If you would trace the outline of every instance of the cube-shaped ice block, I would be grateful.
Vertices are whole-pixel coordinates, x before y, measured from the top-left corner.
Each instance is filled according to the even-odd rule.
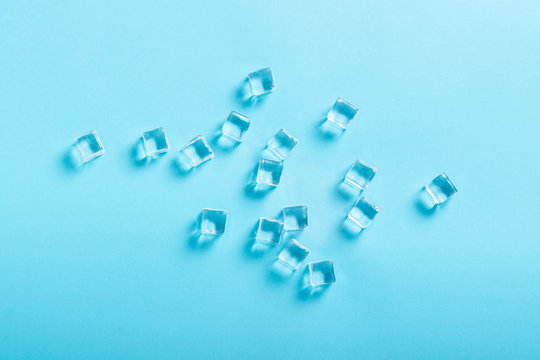
[[[439,175],[430,183],[425,185],[425,189],[428,194],[435,205],[438,205],[448,200],[451,196],[457,192],[456,188],[444,172]]]
[[[379,211],[379,208],[362,196],[355,204],[348,214],[346,219],[347,225],[352,225],[351,231],[352,230],[360,231],[368,227],[375,217]]]
[[[200,233],[203,235],[223,235],[225,231],[226,220],[227,216],[227,212],[224,210],[217,210],[206,208],[202,210],[200,221]]]
[[[355,117],[358,112],[358,108],[354,106],[346,101],[340,98],[339,97],[327,115],[328,121],[337,126],[343,130],[347,129],[348,126],[351,120]]]
[[[256,184],[261,186],[270,187],[276,187],[279,185],[282,172],[283,168],[283,163],[281,162],[265,159],[260,159],[257,171],[256,178]]]
[[[309,263],[308,270],[309,268],[309,284],[313,287],[323,286],[332,284],[336,281],[334,269],[333,261],[328,260],[324,261],[314,262]]]
[[[268,149],[272,151],[280,160],[286,159],[297,144],[298,140],[285,129],[281,129],[268,141],[267,145]]]
[[[251,120],[245,116],[235,111],[232,111],[222,126],[222,134],[227,137],[238,143],[242,142],[243,137],[245,133],[249,128],[251,123]]]
[[[294,206],[290,206],[283,208],[283,218],[284,228],[289,231],[302,230],[308,227],[308,215],[307,206],[303,205],[296,205]]]
[[[283,249],[278,256],[278,260],[283,264],[289,267],[293,271],[297,270],[300,265],[308,256],[310,252],[307,248],[303,246],[296,240],[292,239]]]
[[[377,169],[358,160],[350,167],[343,180],[352,186],[360,190],[364,190],[374,177],[376,175]]]
[[[150,131],[144,132],[142,136],[144,150],[147,157],[154,157],[159,154],[164,153],[169,151],[169,145],[167,137],[164,128],[160,127]]]
[[[248,75],[249,85],[250,83],[251,92],[253,96],[258,96],[269,93],[274,90],[275,86],[274,80],[272,72],[270,68],[266,68],[253,72]]]
[[[212,150],[205,140],[203,136],[198,136],[185,145],[184,146],[181,151],[185,157],[188,163],[188,166],[194,167],[198,166],[203,163],[212,159],[214,155]]]
[[[82,163],[86,163],[103,154],[105,150],[95,130],[91,130],[89,133],[82,136],[77,139],[74,144],[79,153]]]
[[[280,242],[282,232],[283,228],[283,223],[280,221],[267,218],[261,216],[259,223],[256,234],[256,241],[269,244],[276,245]]]

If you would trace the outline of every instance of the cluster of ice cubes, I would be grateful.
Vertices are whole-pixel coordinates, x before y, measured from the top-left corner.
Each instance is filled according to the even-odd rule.
[[[284,241],[284,233],[306,230],[308,226],[308,210],[306,205],[295,205],[282,208],[280,219],[261,217],[258,222],[255,234],[255,243],[278,248],[281,242],[286,242],[277,255],[276,263],[291,273],[295,272],[310,255],[310,250],[294,238],[288,238]],[[377,168],[357,159],[349,168],[339,185],[339,192],[346,198],[359,196],[345,218],[344,229],[348,234],[358,234],[369,226],[379,212],[379,208],[362,195],[377,173]],[[282,128],[268,140],[255,171],[254,184],[257,188],[272,189],[280,184],[284,163],[299,142],[288,130]],[[357,116],[359,109],[342,98],[338,98],[327,114],[321,126],[323,133],[329,136],[339,136],[347,129],[351,121]],[[189,171],[212,159],[214,152],[204,137],[199,135],[182,146],[176,161],[183,171]],[[221,126],[221,133],[217,139],[216,144],[225,149],[234,147],[241,143],[251,124],[251,120],[246,116],[232,110]],[[170,148],[168,137],[163,126],[143,133],[137,147],[137,160],[149,161],[169,152]],[[443,172],[423,187],[421,204],[428,209],[434,208],[444,203],[458,191],[447,175]],[[227,211],[206,208],[201,211],[198,221],[196,232],[198,236],[216,238],[226,233]],[[104,154],[105,150],[96,130],[93,130],[75,140],[73,148],[78,153],[78,164],[85,164]],[[306,268],[308,286],[314,288],[328,286],[336,281],[333,260],[309,262]],[[251,99],[259,99],[276,89],[273,74],[269,67],[247,74]]]

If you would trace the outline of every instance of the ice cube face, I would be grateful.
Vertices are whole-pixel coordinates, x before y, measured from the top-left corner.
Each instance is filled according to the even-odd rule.
[[[451,196],[457,192],[456,188],[444,172],[439,175],[430,183],[425,186],[426,191],[435,205],[438,205],[448,200]]]
[[[205,140],[203,136],[198,136],[185,145],[181,150],[190,165],[193,167],[199,166],[201,164],[212,159],[214,155],[212,150]]]
[[[248,74],[248,78],[251,90],[252,96],[258,96],[269,93],[274,90],[275,86],[274,80],[272,72],[270,68],[265,68]]]
[[[290,206],[283,208],[283,221],[285,229],[291,231],[302,230],[308,227],[308,219],[307,206],[303,205],[296,205],[294,206]]]
[[[269,244],[276,245],[280,242],[282,232],[283,228],[283,223],[277,220],[262,217],[260,218],[258,228],[256,234],[256,241]]]
[[[346,101],[340,98],[335,102],[335,103],[327,115],[327,120],[336,125],[343,130],[347,129],[348,126],[351,120],[355,117],[358,112],[358,108],[357,108]]]
[[[159,154],[164,153],[169,151],[169,145],[167,137],[164,128],[160,127],[150,131],[144,132],[142,136],[144,149],[145,153],[147,157],[153,157]]]
[[[348,214],[347,219],[361,231],[369,226],[379,211],[378,207],[373,204],[363,197],[361,197],[355,204]]]
[[[201,216],[200,229],[201,234],[206,235],[223,235],[225,231],[226,220],[227,216],[227,212],[223,210],[216,210],[206,208],[202,210]]]
[[[281,162],[265,159],[260,159],[257,171],[256,179],[256,183],[263,186],[272,187],[276,187],[279,185],[282,172],[283,168],[283,163]]]
[[[292,239],[283,249],[278,256],[278,260],[283,264],[289,267],[293,271],[297,270],[303,261],[309,256],[310,252],[307,248],[303,246],[296,240]]]
[[[232,111],[225,122],[222,126],[222,134],[239,143],[242,142],[245,132],[250,128],[251,120],[245,116],[237,112]]]
[[[103,154],[105,150],[95,130],[93,130],[88,133],[78,138],[75,142],[75,146],[79,153],[82,162],[86,163]]]
[[[309,264],[309,279],[311,287],[316,287],[325,285],[329,285],[335,282],[335,277],[333,261],[327,260],[325,261],[313,262]]]
[[[358,160],[351,166],[351,167],[346,174],[344,180],[345,181],[354,187],[358,188],[360,190],[364,190],[374,177],[376,175],[377,169]]]
[[[297,144],[298,140],[287,131],[285,129],[281,129],[267,142],[268,149],[272,151],[280,160],[286,159]]]

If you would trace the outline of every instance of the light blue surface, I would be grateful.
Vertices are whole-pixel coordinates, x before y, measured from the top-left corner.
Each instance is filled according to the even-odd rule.
[[[540,358],[539,214],[540,46],[539,1],[407,1],[230,2],[124,1],[4,1],[0,2],[0,143],[2,147],[0,205],[0,359],[319,359],[480,359]],[[270,258],[252,258],[246,251],[249,234],[260,216],[274,217],[284,205],[308,204],[310,228],[298,239],[311,250],[310,260],[334,259],[337,282],[317,299],[300,297],[298,276],[283,283],[270,276]],[[185,178],[178,175],[171,165],[181,146],[200,133],[210,139],[232,109],[244,113],[253,121],[243,143],[231,153],[216,150],[215,158]],[[337,229],[355,200],[343,200],[335,191],[340,178],[357,158],[379,169],[364,195],[382,209],[372,225],[357,240],[345,239]],[[245,192],[246,179],[266,141],[282,126],[300,140],[285,165],[280,188],[261,199]],[[228,210],[227,233],[211,247],[197,249],[187,240],[190,225],[204,207]],[[431,216],[420,213],[414,204],[417,190],[444,170],[459,190],[449,204]],[[329,142],[318,135],[317,124],[339,96],[361,108],[359,113],[341,139]],[[78,173],[65,167],[64,154],[74,139],[92,129],[98,131],[107,153]],[[163,125],[167,131],[172,151],[146,168],[133,164],[131,150],[143,132]],[[276,90],[261,104],[246,108],[237,99],[238,88],[249,72],[268,66],[275,72]]]

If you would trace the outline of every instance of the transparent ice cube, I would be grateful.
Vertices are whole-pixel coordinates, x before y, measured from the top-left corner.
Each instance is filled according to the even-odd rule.
[[[169,145],[167,137],[165,131],[163,127],[160,127],[150,131],[144,132],[142,136],[143,144],[144,151],[147,157],[154,157],[159,154],[164,153],[169,151]]]
[[[105,150],[95,130],[91,130],[89,133],[82,136],[77,139],[74,144],[79,153],[82,163],[86,163],[103,154]]]
[[[267,159],[260,159],[257,171],[256,180],[256,184],[267,187],[276,187],[279,185],[284,163]]]
[[[182,162],[184,167],[187,169],[198,166],[203,163],[212,159],[214,155],[212,150],[206,141],[203,136],[198,136],[185,145],[184,146],[181,151],[184,156],[186,161]]]
[[[227,216],[227,212],[224,210],[218,210],[206,208],[202,210],[200,224],[200,233],[203,235],[223,235],[225,231],[226,220]]]
[[[327,115],[327,119],[331,122],[335,124],[344,130],[347,128],[351,120],[355,117],[358,112],[358,108],[346,101],[341,98],[339,98],[334,104],[332,108]]]
[[[349,212],[345,221],[346,230],[347,230],[351,233],[358,233],[369,226],[379,211],[379,208],[365,198],[365,197],[361,197],[355,204]]]
[[[270,92],[274,90],[275,86],[274,80],[272,72],[270,68],[265,68],[248,74],[248,78],[251,89],[252,96],[259,96]]]
[[[222,126],[222,134],[227,137],[238,143],[242,142],[243,136],[250,126],[251,120],[245,116],[235,111],[232,111]]]
[[[451,196],[457,192],[456,188],[444,172],[439,175],[430,183],[425,186],[425,190],[429,195],[434,205],[438,205],[448,200]]]
[[[349,169],[345,176],[344,181],[345,182],[354,188],[356,188],[361,191],[364,190],[374,177],[376,175],[377,169],[358,160],[357,160]]]
[[[297,240],[291,239],[287,245],[283,249],[278,256],[278,260],[283,264],[289,267],[293,271],[297,270],[301,263],[307,258],[310,253],[308,249],[300,244]]]
[[[280,160],[286,159],[297,144],[298,140],[292,135],[284,129],[280,129],[267,143],[267,148]]]
[[[282,232],[283,228],[283,223],[280,221],[264,217],[260,217],[259,223],[256,234],[256,241],[269,244],[276,245],[280,242]]]
[[[332,284],[336,281],[335,277],[333,261],[325,260],[326,261],[313,262],[309,263],[308,267],[309,269],[309,284],[313,287],[323,286]]]
[[[308,227],[308,217],[307,206],[303,205],[296,205],[294,206],[288,206],[283,209],[283,218],[284,228],[289,231],[302,230]]]

